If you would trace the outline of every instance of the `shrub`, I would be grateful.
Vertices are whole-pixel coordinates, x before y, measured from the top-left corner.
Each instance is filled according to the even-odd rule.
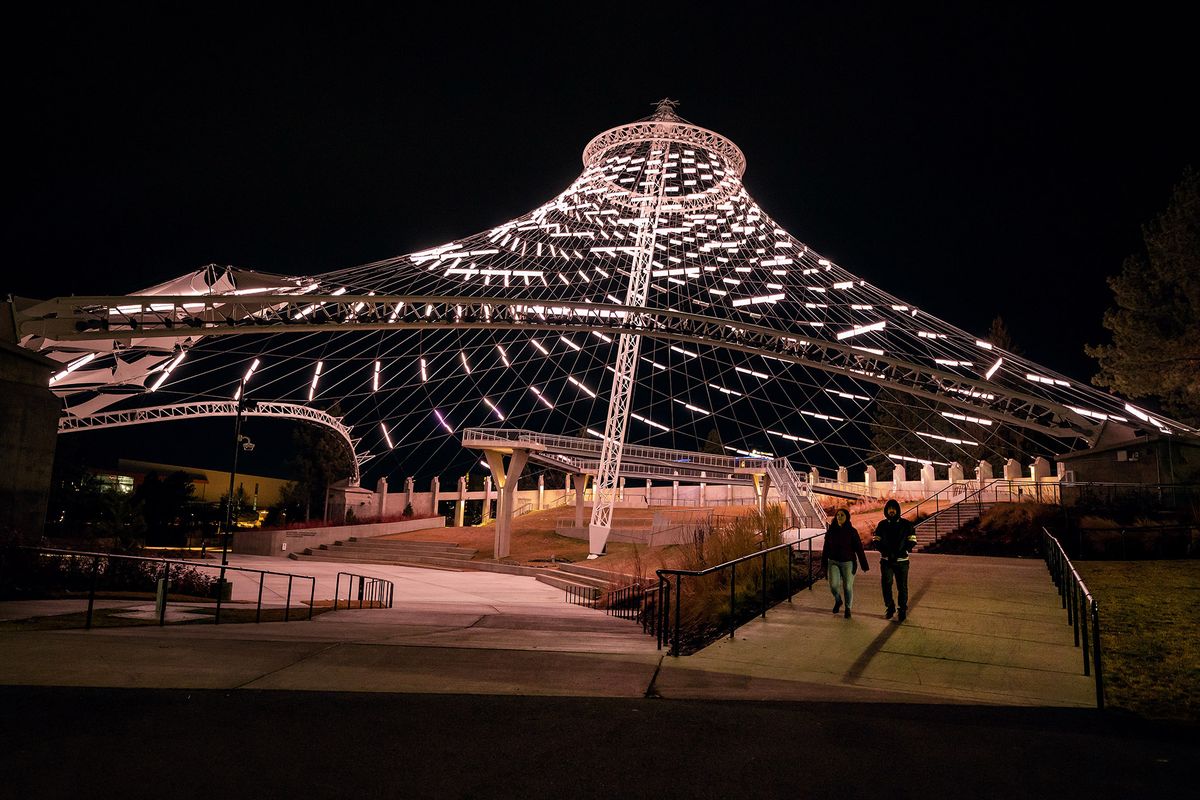
[[[725,569],[703,576],[684,577],[680,584],[680,644],[682,652],[691,652],[727,633],[729,629],[762,612],[764,589],[768,605],[784,600],[789,579],[788,551],[780,550],[766,555],[765,576],[762,562],[756,559],[739,564],[735,569]],[[708,523],[701,525],[695,540],[682,548],[683,556],[678,569],[703,570],[782,543],[785,516],[779,506],[772,506],[766,513],[734,517],[716,524]],[[801,588],[809,579],[807,559],[796,559],[791,565],[791,583],[793,590]],[[731,595],[734,607],[732,619],[729,612]]]
[[[94,569],[96,591],[153,593],[157,590],[157,582],[162,576],[161,562],[131,560],[114,558],[53,554],[43,554],[11,547],[0,549],[0,598],[30,598],[51,596],[67,592],[76,593],[88,592],[92,586]],[[171,593],[207,597],[216,579],[192,566],[184,564],[174,564],[169,567]]]

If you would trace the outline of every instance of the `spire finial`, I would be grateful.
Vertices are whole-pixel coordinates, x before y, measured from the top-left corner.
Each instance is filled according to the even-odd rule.
[[[656,103],[656,110],[650,119],[659,120],[680,120],[674,109],[679,105],[679,102],[665,97]]]

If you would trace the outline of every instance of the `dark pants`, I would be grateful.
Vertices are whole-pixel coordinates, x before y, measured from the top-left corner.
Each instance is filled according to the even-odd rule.
[[[908,590],[909,560],[891,562],[884,558],[881,562],[881,579],[883,599],[888,610],[896,609],[896,605],[893,601],[892,589],[893,577],[896,584],[900,610],[907,611]]]

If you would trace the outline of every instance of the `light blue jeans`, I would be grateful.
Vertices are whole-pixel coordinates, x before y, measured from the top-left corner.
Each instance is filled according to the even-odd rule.
[[[847,561],[839,561],[829,560],[828,565],[828,579],[830,588],[835,599],[844,601],[846,609],[852,608],[855,563],[853,560]]]

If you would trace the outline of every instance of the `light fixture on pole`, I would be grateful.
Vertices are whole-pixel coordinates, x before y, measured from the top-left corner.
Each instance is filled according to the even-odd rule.
[[[225,568],[228,564],[228,552],[230,539],[233,535],[235,488],[239,451],[244,449],[249,453],[255,448],[249,437],[241,433],[242,420],[244,412],[257,410],[257,402],[246,396],[245,384],[249,374],[241,380],[236,396],[237,410],[235,422],[233,458],[230,478],[225,523],[222,541],[221,569],[217,589],[217,607],[216,620],[219,621],[221,603],[226,590]]]

